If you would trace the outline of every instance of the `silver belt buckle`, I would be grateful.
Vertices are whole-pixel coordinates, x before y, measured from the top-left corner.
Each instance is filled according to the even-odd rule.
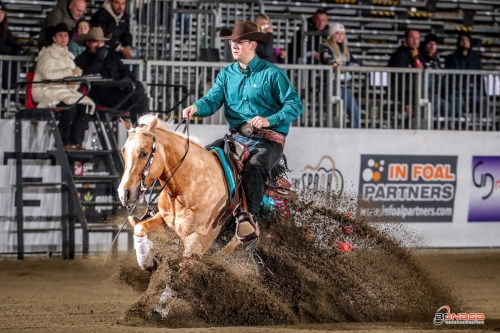
[[[254,128],[251,124],[247,123],[244,123],[240,128],[240,133],[245,136],[249,136],[253,134],[254,132]]]

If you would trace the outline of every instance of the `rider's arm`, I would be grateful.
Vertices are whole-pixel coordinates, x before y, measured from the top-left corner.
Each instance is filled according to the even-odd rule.
[[[226,79],[225,76],[225,69],[216,76],[213,87],[209,90],[207,94],[194,103],[193,104],[197,109],[195,116],[207,117],[212,115],[219,109],[220,109],[224,102],[224,87]]]
[[[274,77],[272,88],[272,93],[275,98],[278,99],[283,106],[279,111],[271,116],[267,117],[271,127],[276,127],[286,125],[288,125],[298,118],[302,112],[302,108],[303,108],[301,100],[298,94],[294,89],[286,74],[280,69],[279,70]]]

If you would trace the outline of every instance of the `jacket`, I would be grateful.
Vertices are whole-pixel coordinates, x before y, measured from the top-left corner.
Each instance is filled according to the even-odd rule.
[[[318,36],[308,36],[306,46],[306,64],[317,64],[320,62],[318,60],[314,59],[313,54],[315,52],[313,51],[319,52],[321,44],[323,43],[323,39],[327,38],[329,30],[329,25],[325,25],[327,26],[321,31],[322,35]],[[298,58],[302,57],[303,41],[300,39],[302,30],[299,30],[296,34],[295,38],[297,51],[296,57]],[[312,20],[312,17],[307,19],[307,32],[317,32],[319,31]],[[293,42],[289,47],[290,59],[294,59],[293,48]],[[314,50],[313,49],[313,41],[314,43]]]
[[[274,45],[274,34],[270,32],[266,34],[271,37],[271,42],[264,44],[259,43],[257,46],[256,50],[256,54],[258,55],[261,60],[263,60],[267,61],[271,63],[284,63],[285,61],[286,60],[278,56]]]
[[[68,51],[67,47],[63,48],[54,43],[49,47],[45,47],[39,52],[36,72],[34,77],[34,81],[49,80],[59,79],[73,75],[72,71],[76,66],[73,60],[74,56]],[[60,84],[34,84],[32,91],[33,100],[38,103],[38,108],[47,108],[56,106],[62,102],[68,105],[74,104],[83,95],[77,89],[77,87],[69,88],[65,83]],[[88,113],[93,114],[95,107],[94,103],[89,97],[84,97],[78,104],[88,104]]]
[[[402,74],[404,73],[399,74],[391,73],[391,83],[392,81],[391,89],[401,103],[403,101],[403,97],[406,105],[417,105],[418,103],[415,92],[417,83],[416,75]],[[423,67],[424,60],[420,51],[414,60],[412,53],[412,50],[405,45],[401,45],[391,57],[388,63],[388,67],[407,68],[417,68],[417,60]],[[414,80],[410,80],[412,76]]]
[[[118,16],[113,11],[108,0],[106,0],[102,7],[91,16],[91,27],[102,27],[105,36],[112,34],[111,39],[106,44],[110,46],[114,50],[118,52],[122,46],[125,47],[132,46],[132,37],[130,30],[129,16],[125,12]]]
[[[6,35],[6,39],[3,39],[0,35],[0,55],[20,55],[24,54],[24,50],[17,40],[14,37],[10,29],[7,29]]]
[[[49,46],[52,42],[48,36],[46,36],[48,27],[57,25],[59,23],[65,23],[70,31],[74,31],[77,24],[80,20],[84,18],[84,14],[80,19],[76,20],[72,17],[69,11],[68,7],[70,0],[58,0],[56,7],[48,14],[42,23],[39,36],[38,43],[38,48],[41,49],[45,46]]]
[[[87,50],[78,56],[75,60],[76,65],[82,69],[84,75],[96,74],[100,74],[103,78],[116,80],[121,80],[125,77],[129,77],[132,78],[132,75],[129,69],[123,63],[118,57],[117,52],[108,52],[107,56],[103,60],[99,58],[95,54],[91,52],[87,49]]]

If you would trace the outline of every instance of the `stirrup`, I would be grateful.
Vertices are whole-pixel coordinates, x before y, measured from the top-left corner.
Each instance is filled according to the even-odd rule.
[[[259,238],[260,231],[258,225],[252,218],[251,214],[245,213],[241,213],[236,219],[236,236],[238,240],[244,243],[252,241]]]

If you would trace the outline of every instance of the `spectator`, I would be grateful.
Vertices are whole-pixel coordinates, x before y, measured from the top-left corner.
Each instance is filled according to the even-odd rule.
[[[326,64],[331,65],[335,68],[338,66],[360,66],[352,54],[350,54],[345,36],[345,29],[343,25],[338,23],[329,24],[329,36],[321,48],[320,59],[321,64]],[[345,85],[341,85],[340,94],[341,92],[341,99],[345,101],[346,109],[351,121],[352,128],[358,128],[359,108],[356,100],[353,95],[352,89]],[[351,79],[350,75],[348,72],[346,75],[340,78],[347,82]],[[331,96],[331,92],[325,95],[327,96]]]
[[[306,64],[319,64],[319,50],[321,45],[323,41],[323,36],[327,36],[329,31],[328,22],[328,17],[326,11],[322,9],[318,9],[313,16],[307,19],[307,32],[322,32],[322,35],[307,36],[306,53],[305,55],[306,59]],[[299,30],[296,35],[297,44],[296,47],[297,49],[295,54],[294,53],[293,44],[289,49],[291,55],[291,59],[295,59],[295,55],[298,58],[303,57],[303,42],[301,38],[302,30]]]
[[[260,32],[266,33],[271,39],[271,42],[264,44],[258,44],[257,46],[256,53],[260,59],[265,60],[271,63],[284,63],[287,55],[286,51],[273,46],[274,36],[274,31],[270,24],[270,20],[268,16],[264,14],[260,14],[255,17],[254,23],[258,26]]]
[[[480,90],[481,80],[479,76],[469,75],[457,74],[453,76],[448,85],[451,91],[450,95],[455,104],[458,109],[465,113],[467,104],[471,110],[480,102],[482,98]],[[445,58],[445,69],[464,70],[482,70],[483,68],[481,59],[472,50],[472,39],[471,35],[465,32],[460,32],[457,38],[457,50]],[[462,85],[460,85],[460,81],[462,81]]]
[[[423,59],[419,51],[420,39],[420,35],[419,31],[412,29],[406,31],[403,43],[395,52],[391,57],[388,64],[388,67],[410,68],[424,69]],[[399,74],[397,75],[393,75],[392,86],[394,93],[397,97],[405,106],[406,113],[413,116],[417,107],[418,103],[415,92],[417,81],[410,79],[416,75],[406,74]]]
[[[76,33],[73,34],[73,37],[69,43],[68,46],[69,51],[76,57],[85,51],[85,46],[82,46],[78,44],[78,37],[81,35],[87,34],[90,28],[90,26],[89,22],[85,20],[82,20],[77,23],[76,29]]]
[[[457,41],[457,51],[449,55],[445,59],[445,68],[449,69],[470,70],[482,70],[483,68],[481,60],[472,49],[472,39],[471,35],[465,32],[461,32],[458,36]]]
[[[104,78],[117,81],[122,80],[134,81],[131,73],[118,57],[118,54],[105,45],[105,42],[110,40],[110,36],[104,37],[102,28],[98,27],[92,27],[88,33],[79,37],[79,43],[86,46],[86,51],[81,54],[75,59],[75,63],[82,69],[84,75],[99,74]],[[115,107],[126,98],[127,100],[122,107],[126,110],[130,112],[131,120],[135,123],[140,114],[148,112],[149,109],[147,96],[141,82],[135,81],[135,90],[132,97],[128,98],[132,92],[130,86],[108,86],[102,85],[97,88],[92,89],[89,95],[96,103],[108,107]]]
[[[422,58],[422,62],[425,69],[441,69],[441,64],[439,58],[437,57],[438,45],[438,37],[432,33],[425,36],[424,41],[420,48],[419,52]],[[433,81],[440,76],[429,74],[428,83],[428,95],[432,105],[433,110],[441,116],[444,117],[446,116],[451,117],[453,113],[450,103],[447,105],[446,101],[440,96],[440,92],[438,90],[437,83]]]
[[[116,51],[120,59],[134,59],[138,53],[132,47],[132,36],[130,32],[129,15],[125,12],[126,4],[126,0],[106,0],[100,9],[93,14],[91,20],[91,27],[101,27],[105,35],[111,34],[111,38],[105,45],[109,45],[112,50]]]
[[[77,23],[81,19],[83,19],[83,15],[86,9],[86,0],[58,0],[56,7],[47,15],[42,24],[38,41],[38,48],[41,49],[45,46],[49,46],[52,42],[51,36],[47,36],[47,27],[55,26],[59,23],[65,23],[70,31],[74,31]]]
[[[53,32],[53,44],[48,47],[44,47],[39,53],[37,66],[34,81],[49,80],[53,80],[71,76],[81,76],[82,70],[74,64],[74,57],[68,50],[67,45],[69,41],[69,30],[65,23],[59,23],[52,29],[47,29]],[[95,105],[90,98],[85,97],[75,105],[76,109],[76,116],[75,113],[75,108],[64,110],[61,114],[58,126],[64,146],[65,150],[80,149],[85,149],[82,145],[86,128],[89,120],[88,114],[93,114]],[[58,106],[67,106],[75,104],[82,95],[77,89],[77,84],[73,83],[59,83],[57,84],[39,84],[33,85],[32,94],[34,101],[38,103],[37,108],[50,108]]]
[[[6,8],[4,4],[0,1],[0,55],[23,55],[25,51],[14,37],[11,31],[8,27],[8,20],[6,12]],[[9,79],[9,61],[2,61],[2,89],[8,89],[13,86],[14,86],[17,81],[17,61],[12,61],[10,68],[10,82]]]

